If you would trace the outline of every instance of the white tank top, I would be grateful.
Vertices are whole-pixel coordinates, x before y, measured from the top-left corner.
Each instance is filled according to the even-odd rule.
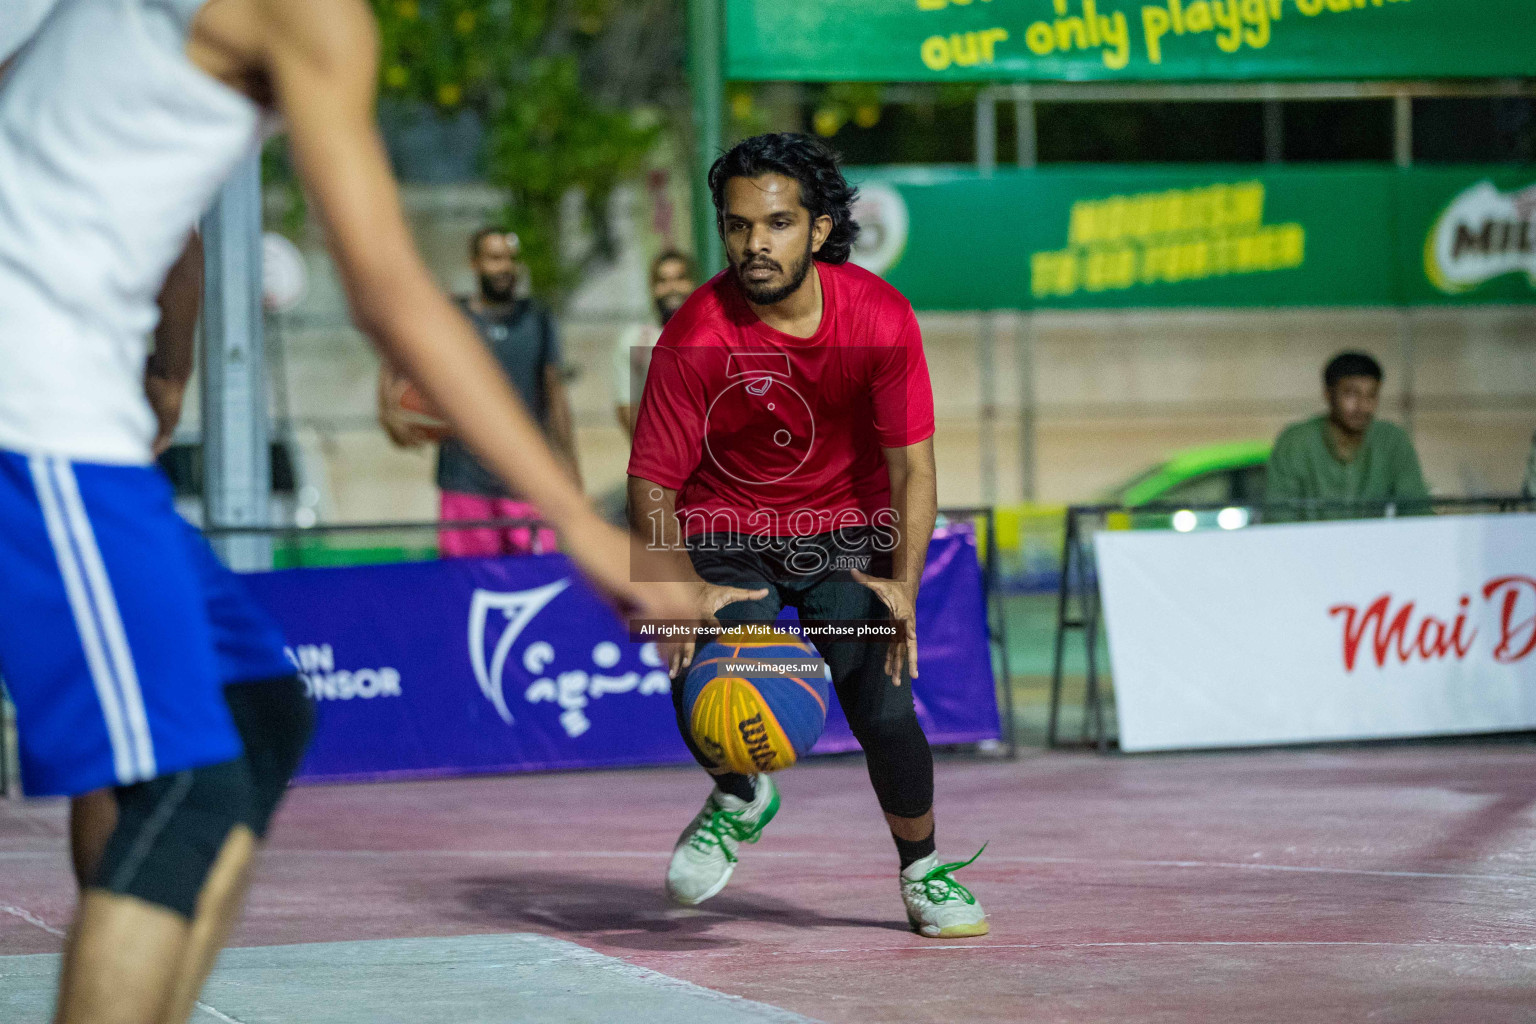
[[[0,8],[4,8],[4,16],[0,20],[0,64],[12,57],[36,31],[56,4],[56,0],[0,0]]]
[[[63,0],[0,83],[0,449],[63,456],[80,462],[149,464],[156,423],[143,393],[143,371],[151,334],[158,320],[157,295],[193,227],[232,170],[260,141],[260,111],[249,99],[202,73],[185,56],[186,29],[203,0]]]

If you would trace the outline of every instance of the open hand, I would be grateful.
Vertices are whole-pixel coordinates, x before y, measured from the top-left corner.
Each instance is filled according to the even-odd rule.
[[[689,584],[691,599],[691,616],[706,626],[718,625],[716,615],[721,608],[738,601],[757,600],[767,596],[768,588],[749,589],[713,584],[700,580]],[[696,651],[697,641],[693,638],[658,644],[658,649],[668,666],[669,674],[674,678],[690,664]]]
[[[903,660],[914,678],[918,677],[917,644],[915,616],[915,588],[896,580],[874,577],[855,569],[852,574],[856,581],[870,589],[889,609],[892,620],[903,623],[905,638],[893,641],[887,651],[884,669],[895,685],[901,685]]]
[[[628,534],[590,514],[560,527],[564,546],[588,580],[616,607],[622,617],[718,624],[715,615],[721,608],[736,601],[760,599],[768,594],[766,587],[755,590],[709,584],[700,580],[679,582],[677,574],[685,570],[663,553],[648,550],[640,538]],[[690,663],[696,643],[693,639],[657,643],[673,677]]]

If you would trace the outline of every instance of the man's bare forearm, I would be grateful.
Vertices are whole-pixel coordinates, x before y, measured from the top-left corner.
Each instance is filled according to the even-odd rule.
[[[629,476],[627,480],[628,511],[631,530],[651,548],[671,548],[681,540],[681,528],[675,511],[676,491],[639,477]]]
[[[627,480],[628,506],[631,531],[639,536],[648,549],[669,554],[675,563],[679,582],[702,582],[686,553],[681,524],[676,514],[676,491],[639,477],[629,476]]]
[[[892,569],[896,579],[910,586],[914,596],[919,588],[937,515],[936,474],[923,448],[903,452],[889,461],[892,507],[898,517],[897,544],[893,552]]]
[[[423,263],[411,237],[373,112],[380,47],[377,25],[365,3],[352,0],[317,5],[298,0],[260,0],[266,34],[266,69],[289,128],[292,157],[321,220],[355,320],[399,371],[413,381],[486,467],[565,531],[602,536],[596,514],[544,441],[541,430],[515,395],[501,369],[464,316],[443,293]]]
[[[196,326],[201,306],[204,270],[202,242],[194,232],[189,238],[183,252],[169,272],[159,296],[160,318],[154,333],[155,348],[146,365],[146,374],[183,385],[189,380],[193,369]]]

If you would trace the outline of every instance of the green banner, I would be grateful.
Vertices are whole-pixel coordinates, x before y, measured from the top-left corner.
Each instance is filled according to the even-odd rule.
[[[1536,3],[1531,0],[723,0],[726,6],[726,76],[737,81],[916,81],[1265,80],[1525,76],[1535,71]]]
[[[849,173],[863,192],[856,214],[863,230],[854,259],[887,278],[920,309],[1327,306],[1536,301],[1536,173],[1497,167],[1415,171],[1373,167],[1221,168],[1072,167],[995,173],[926,169],[855,169]]]
[[[1403,300],[1410,304],[1456,302],[1536,302],[1536,169],[1497,168],[1478,173],[1465,170],[1414,170],[1397,175],[1399,279]]]

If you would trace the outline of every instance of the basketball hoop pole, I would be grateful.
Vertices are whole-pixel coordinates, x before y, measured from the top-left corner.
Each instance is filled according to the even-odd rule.
[[[266,526],[270,513],[270,454],[262,307],[261,188],[259,154],[253,154],[236,169],[203,222],[205,281],[202,321],[203,351],[201,389],[204,524],[209,527]],[[214,538],[213,544],[230,568],[237,570],[263,570],[272,568],[272,543],[269,534],[243,534]]]

